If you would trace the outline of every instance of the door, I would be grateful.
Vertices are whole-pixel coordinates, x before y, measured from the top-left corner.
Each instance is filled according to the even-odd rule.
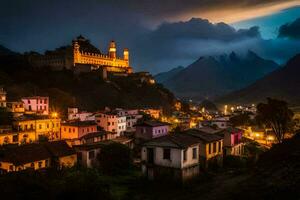
[[[147,161],[149,164],[153,164],[154,162],[154,149],[152,148],[147,148]]]

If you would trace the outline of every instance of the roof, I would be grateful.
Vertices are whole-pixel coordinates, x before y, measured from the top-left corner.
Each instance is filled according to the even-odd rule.
[[[67,141],[60,140],[58,141],[48,142],[43,145],[46,147],[46,148],[51,154],[52,155],[56,157],[60,157],[72,155],[76,153],[75,150],[70,147],[66,142]]]
[[[87,150],[98,149],[106,145],[108,145],[116,142],[112,141],[113,140],[106,140],[104,141],[103,141],[95,143],[89,143],[78,145],[74,145],[73,147],[76,151],[81,150]]]
[[[124,143],[129,142],[133,140],[133,138],[131,137],[125,136],[122,136],[118,137],[111,140],[118,143],[126,144]]]
[[[42,120],[53,119],[48,117],[50,116],[42,115],[25,115],[27,114],[20,116],[15,118],[15,121],[21,121],[36,120]]]
[[[174,133],[176,134],[171,134],[157,138],[154,139],[147,142],[142,145],[147,146],[157,146],[174,148],[185,149],[190,146],[192,146],[200,143],[202,141],[198,138],[187,134],[179,133]]]
[[[20,165],[37,161],[48,159],[52,157],[52,156],[59,157],[75,154],[75,151],[70,147],[68,145],[65,141],[53,141],[55,142],[39,143],[29,144],[18,146],[8,146],[3,147],[0,151],[0,161],[12,163],[17,166]]]
[[[193,136],[199,138],[200,140],[206,143],[209,143],[215,141],[222,140],[223,138],[223,137],[217,134],[213,133],[207,133],[197,129],[191,129],[187,130],[181,133],[192,135],[190,136]]]
[[[197,129],[200,131],[206,133],[214,134],[215,133],[222,131],[222,129],[217,129],[209,126],[205,126]]]
[[[74,121],[76,122],[72,122],[62,123],[61,126],[71,126],[80,127],[91,126],[95,125],[95,126],[97,125],[95,121]]]
[[[88,139],[96,137],[101,136],[108,134],[116,134],[116,133],[104,131],[100,131],[96,132],[92,132],[85,135],[79,138],[82,139]]]
[[[48,159],[52,156],[51,155],[50,153],[43,145],[39,144],[27,144],[29,145],[24,145],[13,147],[4,147],[0,152],[0,161],[12,163],[17,166],[18,165],[29,163],[36,161]]]
[[[144,121],[144,122],[134,125],[137,126],[144,126],[153,127],[164,126],[168,126],[172,124],[170,124],[165,122],[155,121]]]

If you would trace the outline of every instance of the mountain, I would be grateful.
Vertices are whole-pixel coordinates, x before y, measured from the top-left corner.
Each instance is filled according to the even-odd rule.
[[[179,66],[175,68],[174,68],[169,71],[160,73],[154,76],[155,80],[159,83],[162,83],[169,79],[184,69],[184,67],[183,66]]]
[[[264,59],[260,57],[252,51],[248,51],[245,55],[238,55],[234,52],[228,55],[226,54],[218,56],[209,56],[200,58],[190,65],[176,73],[172,75],[167,79],[161,82],[166,87],[175,93],[179,97],[183,97],[194,98],[199,100],[206,99],[212,99],[229,93],[235,90],[240,89],[253,83],[267,74],[280,67],[273,61]]]
[[[287,62],[285,66],[267,75],[246,88],[236,91],[222,97],[217,100],[218,103],[255,103],[260,102],[264,100],[268,97],[276,98],[285,100],[291,104],[300,105],[300,81],[299,77],[300,69],[300,53]]]
[[[17,53],[12,51],[9,49],[1,45],[0,46],[0,56],[1,56],[16,55]]]

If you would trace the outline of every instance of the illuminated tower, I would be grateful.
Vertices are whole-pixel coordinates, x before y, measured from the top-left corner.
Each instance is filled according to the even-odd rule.
[[[111,41],[109,47],[109,57],[115,59],[116,59],[116,45],[114,41]]]
[[[129,52],[128,48],[125,48],[123,52],[123,57],[125,61],[129,61]]]
[[[73,41],[73,51],[74,61],[73,65],[75,66],[75,63],[80,63],[80,56],[81,58],[80,53],[80,46],[77,41]]]

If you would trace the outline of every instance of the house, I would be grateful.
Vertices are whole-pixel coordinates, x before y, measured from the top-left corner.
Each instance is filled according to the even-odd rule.
[[[5,90],[2,88],[0,88],[0,109],[2,107],[3,108],[4,107],[5,109],[6,105],[6,94],[7,94]]]
[[[23,101],[25,110],[27,112],[30,114],[34,113],[36,114],[45,115],[49,115],[49,97],[35,96],[31,97],[23,97],[21,100]]]
[[[97,124],[93,121],[77,121],[73,122],[61,123],[61,133],[60,138],[63,139],[78,139],[85,135],[89,133],[97,132]]]
[[[117,135],[117,133],[102,131],[104,130],[100,131],[99,131],[86,134],[79,138],[80,142],[80,144],[90,144],[99,142],[108,140],[115,139]]]
[[[100,112],[94,117],[96,117],[96,121],[98,125],[98,126],[102,127],[105,131],[112,132],[116,132],[118,137],[119,136],[122,135],[126,130],[126,116],[122,116],[118,115],[118,111],[106,111],[108,110]]]
[[[112,141],[108,140],[106,141],[95,143],[90,143],[86,144],[76,145],[73,146],[76,152],[77,152],[78,162],[80,164],[85,167],[90,168],[96,167],[99,166],[99,162],[98,157],[101,151],[101,146],[102,148],[105,144],[106,145],[113,143]]]
[[[50,167],[50,163],[51,157],[50,152],[40,144],[29,144],[27,145],[23,145],[19,146],[2,148],[1,150],[0,157],[0,168],[2,173],[18,171],[21,171],[27,169],[31,169],[35,170],[44,169]]]
[[[225,157],[227,155],[241,156],[243,154],[244,150],[244,144],[241,139],[242,139],[243,132],[241,129],[229,127],[230,128],[225,129],[224,131],[220,132],[220,135],[224,137],[224,145],[223,149]]]
[[[201,168],[205,169],[215,165],[216,166],[222,166],[223,160],[223,137],[215,133],[209,133],[196,129],[190,129],[185,131],[181,132],[183,134],[187,134],[197,138],[200,140],[200,145],[199,143],[200,149],[200,154],[199,152],[200,160],[200,164]]]
[[[95,117],[94,113],[83,111],[79,112],[78,109],[79,108],[68,108],[68,120],[70,121],[74,120],[85,121],[95,121]]]
[[[111,141],[125,145],[129,148],[132,149],[134,148],[134,138],[129,136],[123,135],[124,136],[117,137],[111,140]]]
[[[43,144],[48,151],[50,152],[51,158],[51,166],[57,168],[57,169],[61,169],[67,167],[73,167],[77,162],[77,155],[74,149],[69,146],[66,142],[67,141],[60,140],[58,141],[48,142],[44,144]]]
[[[28,131],[20,131],[18,132],[10,130],[11,131],[1,132],[0,135],[0,145],[15,144],[22,144],[31,143],[37,141],[36,135],[35,131],[30,130]]]
[[[38,170],[47,168],[52,167],[56,167],[60,168],[65,167],[71,167],[75,165],[77,161],[77,156],[74,150],[70,147],[63,141],[56,141],[52,142],[42,143],[40,144],[36,143],[18,146],[5,146],[0,149],[0,167],[1,173],[20,171],[28,169]]]
[[[13,113],[14,115],[15,116],[19,116],[23,114],[24,114],[25,111],[24,104],[22,101],[17,101],[15,102],[7,102],[7,109],[8,111]]]
[[[167,135],[169,133],[170,125],[171,124],[163,122],[157,121],[146,121],[135,125],[136,128],[136,132],[135,136],[137,139],[148,140],[159,137]]]
[[[35,132],[36,138],[37,141],[40,137],[45,136],[49,139],[51,140],[55,140],[59,139],[60,131],[60,118],[44,116],[45,115],[24,115],[17,117],[13,123],[13,125],[14,129],[18,132],[22,132],[31,131]]]
[[[191,129],[178,133],[170,134],[150,140],[142,144],[141,152],[142,168],[142,173],[151,179],[164,178],[168,178],[180,180],[186,180],[198,175],[200,171],[215,166],[222,166],[223,156],[223,138],[216,134],[205,133],[196,129]]]
[[[200,159],[199,155],[201,150],[199,145],[200,141],[198,138],[187,134],[175,133],[177,134],[172,134],[163,136],[149,141],[143,144],[141,149],[142,171],[144,175],[145,175],[150,179],[169,178],[177,180],[186,180],[193,177],[198,175],[200,171],[199,165]]]

